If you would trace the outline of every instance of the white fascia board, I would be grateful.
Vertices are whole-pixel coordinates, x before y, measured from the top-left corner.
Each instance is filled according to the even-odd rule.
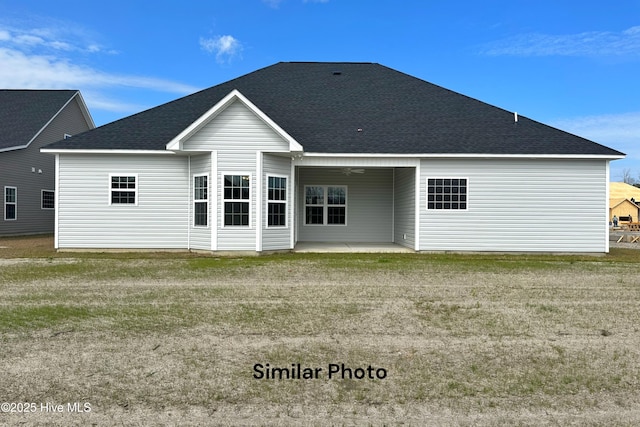
[[[62,154],[133,154],[143,154],[166,155],[175,155],[176,153],[172,151],[156,150],[130,150],[118,149],[114,150],[102,149],[52,149],[43,148],[39,151],[43,153]]]
[[[75,96],[73,97],[77,97],[81,110],[86,122],[90,129],[94,129],[96,127],[93,119],[90,113],[82,96],[80,91],[77,91]]]
[[[317,153],[305,152],[300,154],[304,157],[332,157],[355,158],[417,158],[421,159],[426,158],[467,158],[476,159],[499,158],[515,158],[532,159],[536,158],[551,159],[593,159],[610,160],[623,159],[627,155],[607,156],[609,155],[553,154],[482,154],[470,153],[458,154],[436,153],[397,154],[391,153]]]
[[[235,89],[216,104],[208,111],[189,126],[169,142],[166,146],[167,150],[182,150],[182,143],[194,134],[233,102],[237,100],[241,102],[270,127],[279,135],[289,143],[289,150],[293,152],[302,152],[303,148],[299,143],[249,100],[236,89]]]
[[[15,146],[9,147],[2,149],[0,149],[0,153],[3,152],[13,151],[27,148],[29,144],[25,144],[27,145]]]

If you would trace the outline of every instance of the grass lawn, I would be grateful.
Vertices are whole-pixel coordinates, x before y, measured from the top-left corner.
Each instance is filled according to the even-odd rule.
[[[551,256],[372,254],[291,254],[238,258],[217,258],[187,254],[57,254],[50,248],[50,238],[0,239],[0,281],[0,402],[13,402],[13,413],[0,412],[0,425],[390,425],[636,425],[640,424],[640,251],[616,250],[604,257]]]

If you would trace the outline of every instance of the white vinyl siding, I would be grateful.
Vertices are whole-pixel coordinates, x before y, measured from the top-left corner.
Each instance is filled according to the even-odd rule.
[[[414,249],[415,247],[415,168],[396,168],[394,171],[394,243]]]
[[[129,248],[166,249],[187,248],[190,197],[189,192],[188,158],[168,155],[104,155],[60,154],[59,158],[58,199],[58,244],[60,248]],[[110,174],[121,176],[128,175],[134,171],[136,177],[138,205],[107,206],[106,199],[110,193]]]
[[[255,182],[254,175],[248,171],[255,170],[255,163],[256,155],[253,153],[242,155],[238,155],[238,162],[225,162],[226,155],[222,152],[218,152],[218,185],[217,189],[218,193],[218,220],[217,231],[218,235],[217,244],[217,249],[221,251],[241,250],[254,251],[256,250],[255,208],[256,204],[255,193]],[[249,187],[249,199],[233,200],[234,199],[225,200],[224,187],[224,175],[235,176],[248,177]],[[225,202],[238,203],[249,203],[249,221],[247,226],[225,226]],[[252,159],[251,168],[230,170],[223,169],[220,164],[228,165],[230,164],[238,166],[250,164],[247,159],[250,155]]]
[[[217,153],[217,186],[216,190],[218,203],[216,207],[218,220],[217,229],[217,249],[221,251],[230,251],[234,250],[251,251],[256,251],[256,235],[255,212],[250,212],[250,222],[248,227],[224,227],[224,195],[222,185],[224,175],[250,175],[250,203],[251,209],[255,209],[256,203],[255,176],[251,171],[256,171],[256,152],[250,150],[244,151],[239,148],[243,148],[242,141],[235,144],[228,144],[227,150],[219,150]],[[230,150],[228,147],[234,147],[234,149]]]
[[[266,194],[266,173],[257,170],[257,153],[263,151],[284,153],[289,151],[289,143],[240,101],[234,101],[204,125],[193,135],[183,143],[183,151],[216,151],[215,164],[212,168],[210,181],[212,186],[210,201],[216,201],[216,206],[210,205],[217,220],[212,232],[216,250],[222,251],[241,250],[256,250],[256,233],[263,231],[264,250],[289,248],[291,240],[289,227],[276,231],[270,230],[265,233],[266,226],[258,231],[256,221],[258,208],[266,212],[266,196],[262,195],[262,200],[256,200],[258,193],[256,186],[261,181],[262,194]],[[222,182],[224,174],[250,175],[249,226],[224,226],[224,194]],[[278,156],[264,154],[264,170],[271,173],[286,174],[290,172],[290,157],[274,158]],[[266,215],[262,213],[262,223],[266,224]],[[195,235],[192,230],[192,240]]]
[[[421,161],[420,216],[420,251],[527,251],[562,252],[604,252],[606,248],[606,183],[606,162],[601,160],[513,159],[456,159],[434,159]],[[427,178],[439,176],[455,177],[467,177],[469,184],[469,204],[467,211],[437,210],[427,210],[426,189]]]
[[[213,118],[196,133],[183,143],[184,151],[196,151],[233,150],[250,151],[254,153],[258,151],[289,151],[289,143],[258,117],[240,101],[235,101]]]
[[[292,223],[294,204],[293,182],[290,176],[291,166],[291,160],[289,156],[282,156],[267,154],[263,154],[264,188],[263,195],[264,204],[263,235],[262,233],[263,245],[263,250],[274,250],[291,249],[292,227]],[[286,226],[272,227],[268,226],[268,177],[271,176],[286,178]]]
[[[393,242],[393,168],[365,168],[364,173],[345,175],[340,168],[299,168],[297,180],[298,226],[298,242]],[[320,226],[316,225],[305,225],[305,187],[318,185],[326,186],[344,186],[348,188],[347,199],[347,225]]]
[[[207,153],[202,155],[192,156],[190,166],[192,176],[191,181],[191,185],[189,193],[191,207],[190,210],[190,222],[189,245],[190,249],[211,250],[211,230],[212,218],[211,214],[212,204],[212,193],[214,184],[211,179],[211,155]],[[196,226],[194,222],[194,211],[195,209],[193,181],[195,176],[208,176],[208,184],[209,190],[207,196],[207,219],[208,227]]]

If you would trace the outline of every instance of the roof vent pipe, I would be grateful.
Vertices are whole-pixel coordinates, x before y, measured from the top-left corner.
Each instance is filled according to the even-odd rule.
[[[514,112],[514,120],[516,124],[518,121],[518,113],[516,112]]]

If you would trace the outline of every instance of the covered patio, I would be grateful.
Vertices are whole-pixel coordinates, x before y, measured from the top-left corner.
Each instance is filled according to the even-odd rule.
[[[342,159],[343,165],[315,166],[324,163],[319,159],[311,159],[315,164],[311,166],[297,166],[295,184],[295,252],[415,252],[415,192],[416,167],[397,166],[394,161],[349,162]]]

